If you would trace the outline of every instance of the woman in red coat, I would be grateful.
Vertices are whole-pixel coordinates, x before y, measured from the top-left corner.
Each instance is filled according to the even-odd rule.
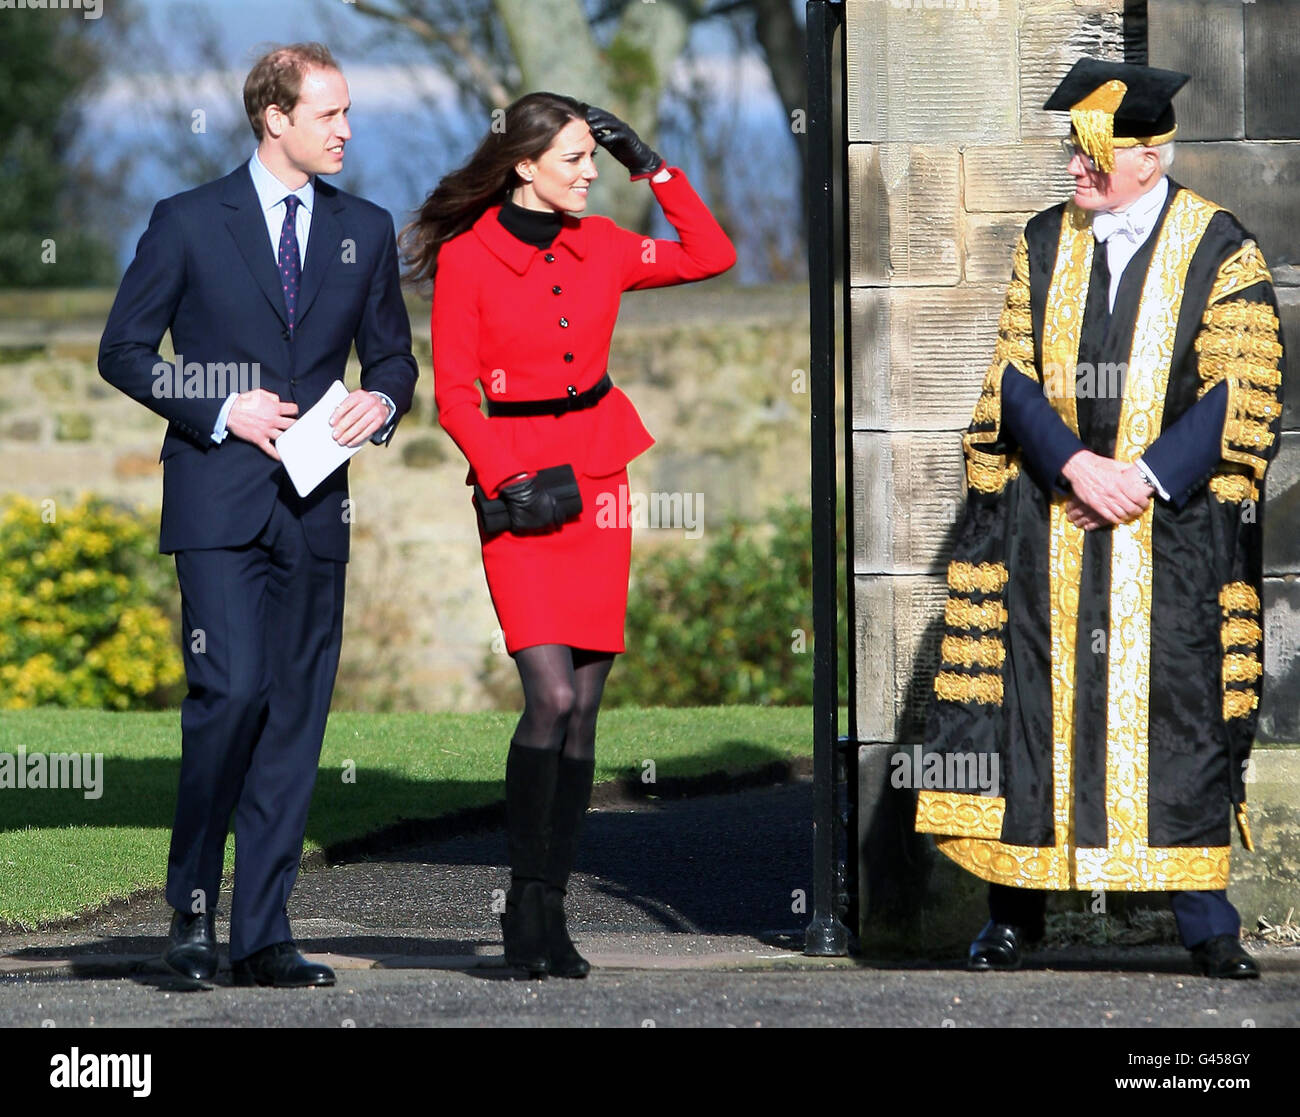
[[[433,281],[432,333],[436,399],[440,422],[469,460],[468,482],[505,504],[510,529],[491,535],[479,521],[485,574],[507,647],[519,670],[526,703],[508,754],[506,777],[507,829],[512,873],[502,925],[507,963],[530,971],[581,978],[590,969],[567,935],[562,904],[592,783],[596,721],[601,694],[615,654],[623,651],[631,536],[626,464],[654,443],[629,399],[608,380],[608,354],[622,291],[697,281],[726,271],[736,260],[733,246],[679,169],[667,166],[624,122],[601,110],[555,94],[534,93],[515,102],[464,167],[443,179],[403,235],[411,277]],[[594,157],[600,144],[637,179],[646,179],[680,239],[651,240],[599,216],[578,220],[597,174]],[[571,464],[582,503],[576,517],[538,477],[537,470]],[[479,384],[487,398],[487,416],[481,411]]]

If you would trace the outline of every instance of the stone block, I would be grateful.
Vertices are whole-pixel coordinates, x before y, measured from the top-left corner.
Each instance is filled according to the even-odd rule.
[[[1122,3],[1079,4],[1074,0],[1036,0],[1019,5],[1019,102],[1020,130],[1022,138],[1062,135],[1063,114],[1045,112],[1042,106],[1077,59],[1082,56],[1122,61],[1124,56],[1124,25]]]
[[[961,954],[987,917],[987,885],[936,851],[933,838],[914,832],[915,791],[893,788],[889,779],[895,746],[881,743],[861,746],[858,751],[859,811],[858,855],[859,859],[859,952],[868,958],[918,958]]]
[[[56,423],[55,436],[56,440],[70,442],[83,442],[90,441],[93,435],[93,421],[89,413],[82,411],[63,411],[56,414]]]
[[[963,275],[967,282],[1005,284],[1010,283],[1014,250],[1021,234],[1032,213],[1013,214],[967,214],[963,234]]]
[[[1300,630],[1300,578],[1293,574],[1282,577],[1266,577],[1264,581],[1264,682],[1256,736],[1260,741],[1292,743],[1300,741],[1300,659],[1297,655],[1296,633]]]
[[[161,477],[162,469],[156,454],[134,452],[118,455],[113,464],[113,475],[115,479],[125,481],[141,479],[156,479]]]
[[[1264,569],[1266,574],[1277,575],[1300,573],[1300,433],[1290,432],[1282,435],[1277,454],[1269,466],[1266,478],[1266,509],[1264,519]]]
[[[0,428],[0,438],[23,442],[36,442],[41,439],[44,427],[43,419],[39,416],[20,416],[12,419]]]
[[[1259,242],[1278,279],[1278,267],[1300,265],[1300,143],[1258,143],[1242,142],[1180,144],[1171,174],[1177,181],[1232,211]]]
[[[955,525],[960,516],[964,494],[960,437],[957,432],[893,433],[857,432],[854,436],[853,484],[856,513],[854,552],[857,573],[910,573],[937,572],[945,569]]]
[[[852,420],[855,429],[949,431],[966,429],[996,343],[997,325],[1005,293],[1003,286],[987,285],[903,290],[857,289],[852,292]]]
[[[1284,343],[1287,348],[1290,368],[1283,384],[1283,429],[1295,429],[1300,426],[1300,288],[1277,286],[1275,290],[1279,304],[1279,311]]]
[[[1297,65],[1300,61],[1300,22],[1294,0],[1254,0],[1244,7],[1245,27],[1245,134],[1252,139],[1300,139],[1300,102],[1295,89]]]
[[[852,283],[858,285],[955,284],[961,279],[958,255],[959,157],[955,148],[895,144],[875,145],[854,144],[849,147],[850,219],[850,251]]]
[[[1149,65],[1189,73],[1192,79],[1174,99],[1180,140],[1237,140],[1245,135],[1244,98],[1245,67],[1243,59],[1244,26],[1241,0],[1149,0]]]
[[[1018,74],[1016,39],[1018,5],[1007,0],[964,0],[939,6],[930,0],[846,0],[845,45],[849,86],[846,118],[850,142],[1014,142],[1018,137],[1017,108],[1010,91],[1016,88]]]
[[[917,741],[922,733],[929,694],[938,665],[947,587],[944,576],[859,575],[854,578],[855,610],[854,651],[858,658],[857,691],[854,697],[858,738],[863,741]]]
[[[1286,920],[1291,912],[1300,910],[1300,746],[1257,747],[1252,751],[1252,765],[1248,771],[1246,793],[1255,852],[1250,853],[1237,848],[1233,849],[1228,894],[1247,929],[1256,931],[1261,916],[1276,925]]]
[[[1019,213],[1036,212],[1071,198],[1074,189],[1073,180],[1067,169],[1068,162],[1056,141],[1021,145],[969,147],[963,150],[964,190],[964,207],[969,212]],[[1069,134],[1068,122],[1059,125],[1056,135],[1061,138]]]

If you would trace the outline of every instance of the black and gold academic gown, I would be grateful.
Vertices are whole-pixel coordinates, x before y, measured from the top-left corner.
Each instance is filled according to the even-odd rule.
[[[1058,890],[1170,890],[1223,888],[1228,879],[1232,807],[1248,849],[1243,776],[1256,724],[1262,670],[1261,535],[1264,473],[1278,443],[1284,361],[1272,279],[1259,249],[1231,214],[1171,181],[1168,200],[1146,242],[1125,270],[1113,312],[1108,310],[1089,213],[1067,202],[1034,216],[1018,244],[992,362],[964,442],[968,493],[948,577],[944,634],[926,730],[925,750],[939,754],[939,785],[919,791],[915,829],[936,835],[942,852],[981,878],[1006,885]],[[1132,522],[1087,532],[1070,524],[1055,479],[1035,477],[1003,426],[1003,372],[1040,384],[1058,418],[1094,452],[1132,462],[1220,381],[1226,383],[1226,418],[1209,436],[1209,472],[1187,487],[1181,506],[1157,498]],[[1126,365],[1121,398],[1086,388],[1079,376],[1106,365]],[[968,754],[995,753],[999,780],[991,795],[962,781],[974,768]]]

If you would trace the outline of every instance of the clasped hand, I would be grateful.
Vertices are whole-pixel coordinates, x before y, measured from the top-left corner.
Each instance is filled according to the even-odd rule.
[[[237,396],[227,416],[227,430],[236,437],[254,444],[275,461],[281,460],[273,442],[296,421],[299,408],[295,402],[281,400],[275,393],[262,389],[255,389]],[[388,409],[376,395],[363,389],[355,389],[336,408],[331,417],[335,441],[350,447],[360,446],[387,422]]]
[[[1061,473],[1070,483],[1073,495],[1067,504],[1066,513],[1072,523],[1086,530],[1127,522],[1141,515],[1150,503],[1154,490],[1134,464],[1126,463],[1082,449],[1068,460]]]

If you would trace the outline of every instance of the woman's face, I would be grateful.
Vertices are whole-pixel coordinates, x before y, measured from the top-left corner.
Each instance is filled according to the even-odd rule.
[[[524,183],[513,192],[513,200],[524,208],[545,211],[580,212],[586,208],[588,187],[598,176],[593,157],[596,147],[590,128],[584,120],[573,118],[561,129],[545,152],[535,160],[520,161],[514,168]]]

